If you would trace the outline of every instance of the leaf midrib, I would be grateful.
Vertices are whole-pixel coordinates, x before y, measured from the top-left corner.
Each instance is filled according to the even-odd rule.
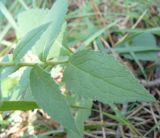
[[[80,68],[76,66],[72,62],[69,62],[71,66],[72,65],[72,66],[85,73],[89,74],[91,77],[94,77],[102,81],[104,81],[105,83],[107,83],[113,86],[118,88],[124,90],[128,92],[129,91],[129,92],[133,90],[128,89],[118,86],[104,79],[103,78],[89,72],[81,68]],[[146,94],[143,94],[138,92],[138,94],[141,94],[141,95],[146,97]],[[140,96],[136,94],[137,93],[137,91],[135,93],[137,96]],[[147,97],[148,97],[148,96]],[[148,99],[148,98],[147,98]]]
[[[31,41],[37,37],[37,34],[41,33],[45,30],[43,29],[47,29],[48,27],[47,28],[45,27],[49,25],[47,24],[43,26],[40,31],[37,31],[36,34],[32,35],[31,39],[25,44],[26,45],[19,49],[17,46],[18,50],[15,50],[16,53],[20,53],[20,51],[23,51],[30,42]],[[19,55],[20,54],[16,54],[14,57],[14,59],[18,59],[17,58]],[[21,43],[25,41],[24,40],[18,45],[21,46],[22,44]],[[42,33],[40,36],[41,38]],[[38,41],[34,42],[35,43]]]
[[[47,79],[47,80],[44,78],[40,76],[43,75],[41,71],[38,72],[42,75],[39,75],[37,71],[34,70],[35,75],[36,73],[37,79],[38,77],[42,87],[43,85],[44,87],[44,83],[42,82],[47,82],[45,83],[50,84],[52,85],[49,86],[52,87],[54,93],[54,89],[56,94],[57,93],[59,94],[57,95],[61,98],[60,96],[64,96],[62,95],[61,94],[57,87],[55,81],[54,83],[54,79],[53,82],[53,84],[52,84],[50,82],[51,81]],[[56,88],[53,87],[53,85],[55,82],[55,85]],[[55,100],[59,102],[57,99],[53,99]],[[48,77],[50,77],[49,75]],[[46,72],[45,71],[45,73],[46,73]]]

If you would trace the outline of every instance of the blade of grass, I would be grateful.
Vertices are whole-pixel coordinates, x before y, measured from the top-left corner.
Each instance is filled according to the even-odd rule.
[[[137,28],[131,29],[133,28],[129,29],[116,29],[114,30],[113,28],[113,32],[119,32],[126,33],[124,32],[131,33],[159,33],[160,31],[160,27],[155,27],[151,28],[144,28],[146,29]]]
[[[158,48],[152,47],[138,46],[140,47],[127,47],[123,48],[125,47],[121,47],[111,48],[111,50],[115,51],[113,52],[122,53],[130,53],[130,51],[134,52],[135,53],[145,52],[154,51],[160,51],[160,48],[156,47]],[[106,49],[107,52],[110,52],[110,50]]]
[[[136,27],[138,24],[143,18],[146,14],[147,12],[147,10],[145,10],[141,15],[136,22],[132,27],[132,29],[136,28]],[[127,34],[123,36],[113,47],[116,47],[122,43],[127,39],[129,35]]]
[[[116,21],[103,28],[96,32],[84,41],[80,47],[80,48],[77,49],[77,51],[85,49],[91,42],[101,35],[106,31],[118,23],[118,21]]]
[[[18,26],[16,22],[11,14],[2,2],[0,2],[0,9],[3,14],[12,26],[17,32],[18,30]]]
[[[129,52],[135,61],[139,68],[145,78],[146,80],[147,78],[147,76],[143,67],[137,58],[134,52],[130,50]],[[126,48],[127,46],[129,48],[128,44],[126,44]]]
[[[21,5],[23,6],[25,10],[29,10],[29,9],[28,5],[23,1],[25,0],[18,0]]]
[[[158,121],[157,124],[154,125],[150,130],[145,133],[144,138],[157,128],[157,130],[159,126],[160,128],[160,121]]]
[[[131,132],[140,136],[141,136],[140,132],[131,124],[129,120],[121,115],[120,117],[116,116],[106,112],[102,112],[103,115],[112,119],[118,122],[123,125],[126,125],[131,131]],[[70,106],[73,108],[80,108],[88,110],[90,110],[89,108],[83,107],[72,105]],[[91,110],[93,111],[94,111],[98,113],[99,113],[99,110],[93,109]]]

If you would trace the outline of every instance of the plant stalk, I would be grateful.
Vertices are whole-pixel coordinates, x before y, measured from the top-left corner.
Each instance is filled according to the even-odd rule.
[[[17,62],[0,62],[0,67],[5,67],[16,66],[21,67],[26,66],[33,67],[37,65],[50,65],[54,66],[60,64],[64,64],[68,62],[69,61],[58,61],[52,62],[54,61],[50,61],[48,62],[39,62],[35,63],[23,62],[15,63]]]

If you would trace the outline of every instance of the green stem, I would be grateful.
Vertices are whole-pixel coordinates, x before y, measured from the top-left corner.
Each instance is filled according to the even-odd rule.
[[[69,61],[54,61],[56,62],[51,61],[50,62],[46,62],[34,63],[20,62],[19,63],[13,62],[0,62],[0,67],[5,67],[16,66],[21,67],[25,66],[34,67],[36,65],[50,65],[54,66],[60,64],[64,64],[68,62]]]

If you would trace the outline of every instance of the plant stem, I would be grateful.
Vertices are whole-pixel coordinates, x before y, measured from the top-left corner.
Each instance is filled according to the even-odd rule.
[[[4,67],[15,66],[21,67],[26,66],[34,67],[36,65],[53,65],[54,66],[55,65],[67,63],[69,61],[54,61],[56,62],[51,61],[49,62],[39,62],[35,63],[23,62],[15,63],[17,62],[0,62],[0,67]]]

